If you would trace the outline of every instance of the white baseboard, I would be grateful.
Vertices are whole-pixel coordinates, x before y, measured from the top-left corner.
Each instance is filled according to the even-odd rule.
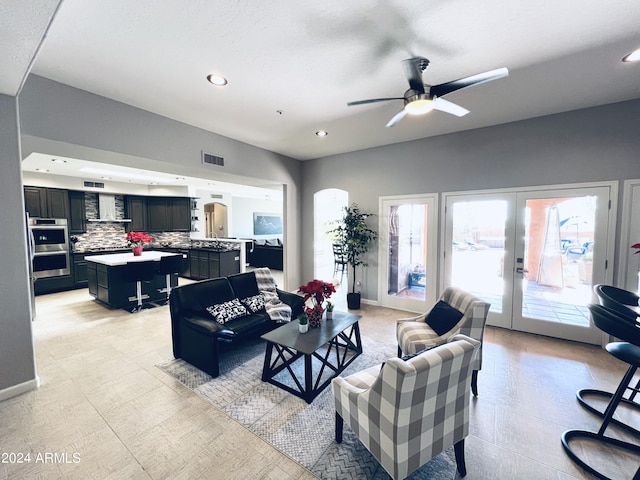
[[[16,385],[0,390],[0,402],[27,392],[39,388],[40,384],[39,376],[34,379],[17,385]]]
[[[362,299],[361,298],[361,303],[374,306],[379,306],[380,304],[380,302],[376,300]]]

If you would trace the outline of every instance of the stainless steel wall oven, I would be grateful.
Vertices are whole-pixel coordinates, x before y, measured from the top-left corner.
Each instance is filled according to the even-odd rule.
[[[29,221],[34,244],[33,261],[33,271],[35,279],[70,275],[70,264],[67,219],[30,218]]]

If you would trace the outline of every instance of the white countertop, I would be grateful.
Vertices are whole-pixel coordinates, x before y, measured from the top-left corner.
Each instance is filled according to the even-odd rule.
[[[180,255],[179,253],[161,252],[155,251],[143,251],[141,256],[134,256],[132,252],[111,254],[86,256],[84,260],[111,266],[125,265],[131,262],[154,261],[159,261],[161,257]]]

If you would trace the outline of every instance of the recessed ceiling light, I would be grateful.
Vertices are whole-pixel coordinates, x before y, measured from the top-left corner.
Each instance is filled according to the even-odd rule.
[[[318,137],[324,137],[328,135],[328,132],[324,130],[320,130],[315,133]]]
[[[224,86],[228,84],[228,83],[227,79],[223,76],[218,74],[211,74],[207,76],[207,80],[211,83],[217,86]]]
[[[640,48],[639,48],[625,56],[622,60],[624,62],[636,62],[640,61]]]
[[[59,163],[67,163],[67,161],[62,159],[57,159],[55,158],[51,160],[52,162]]]

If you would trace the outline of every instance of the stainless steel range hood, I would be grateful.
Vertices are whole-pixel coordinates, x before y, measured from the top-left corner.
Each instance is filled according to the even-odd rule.
[[[117,218],[117,213],[115,195],[112,194],[100,193],[98,197],[98,207],[99,215],[97,219],[89,219],[89,221],[96,222],[131,222],[131,219]]]

